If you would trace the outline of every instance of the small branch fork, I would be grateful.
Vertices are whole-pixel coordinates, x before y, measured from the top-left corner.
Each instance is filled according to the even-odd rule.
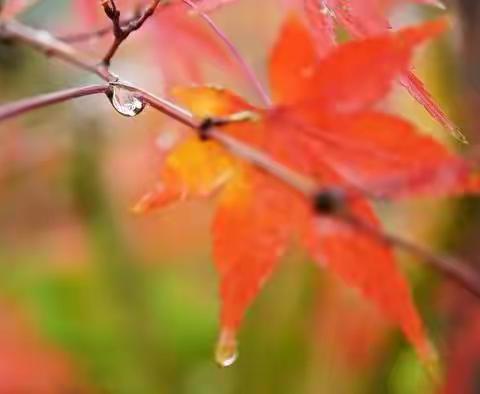
[[[128,38],[131,33],[140,29],[147,20],[149,18],[153,15],[156,9],[161,3],[168,4],[168,0],[152,0],[150,4],[137,18],[132,20],[127,23],[122,23],[121,18],[121,14],[116,5],[114,0],[102,0],[102,5],[106,15],[111,20],[113,28],[114,41],[102,61],[103,65],[108,68],[110,65],[112,59],[123,42]]]
[[[198,15],[225,46],[237,63],[239,68],[243,73],[246,79],[251,85],[258,95],[264,106],[269,107],[273,104],[269,95],[256,75],[253,69],[243,57],[235,45],[207,13],[192,0],[182,0],[183,3]],[[142,21],[142,15],[145,19],[142,23],[150,16],[147,8],[143,15],[139,10],[132,16],[123,20],[120,18],[120,14],[114,2],[112,6],[109,1],[105,1],[104,8],[107,7],[106,13],[113,23],[93,31],[57,36],[59,40],[71,44],[100,38],[106,35],[116,31],[119,36],[123,36],[120,30],[127,30]],[[118,48],[120,44],[115,40],[108,52],[110,53],[114,47]],[[164,7],[170,4],[169,0],[164,0],[163,5]],[[114,54],[107,54],[105,57],[110,57],[110,62]],[[109,67],[108,61],[104,66]]]
[[[229,122],[247,121],[248,117],[200,119],[194,117],[191,113],[167,100],[156,96],[143,88],[122,81],[110,71],[104,64],[96,62],[84,54],[78,52],[68,44],[54,37],[47,32],[33,29],[14,21],[0,23],[0,38],[23,43],[51,56],[98,76],[107,83],[68,89],[21,100],[0,106],[0,122],[36,109],[81,97],[111,92],[115,87],[129,90],[145,103],[182,124],[196,130],[201,139],[212,139],[236,156],[250,163],[265,172],[277,178],[312,202],[312,207],[318,215],[330,215],[388,245],[401,248],[424,261],[439,272],[452,279],[476,296],[480,298],[480,274],[463,262],[448,256],[440,256],[414,243],[394,235],[379,230],[351,215],[348,209],[348,203],[352,198],[367,197],[360,189],[349,190],[345,188],[321,187],[312,179],[304,176],[275,161],[268,155],[222,132],[219,127]],[[116,42],[105,58],[110,62],[117,49],[132,31],[138,30],[153,13],[161,1],[152,1],[151,5],[133,22],[126,27],[122,25],[115,35]],[[112,16],[113,23],[120,23],[120,16],[113,1],[104,1],[104,6]]]

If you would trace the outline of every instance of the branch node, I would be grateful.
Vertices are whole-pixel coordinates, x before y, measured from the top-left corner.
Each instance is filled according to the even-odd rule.
[[[198,128],[198,135],[200,139],[200,140],[205,141],[209,139],[210,138],[209,133],[212,128],[219,125],[219,120],[211,117],[206,117],[208,118],[203,119],[199,125]]]
[[[342,213],[346,207],[347,199],[345,191],[337,187],[330,187],[328,188],[323,188],[315,193],[313,197],[313,208],[316,213],[326,215],[334,215]]]

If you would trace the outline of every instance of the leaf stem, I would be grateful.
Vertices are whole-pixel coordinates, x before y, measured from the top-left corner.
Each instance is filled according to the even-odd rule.
[[[270,107],[272,106],[271,98],[256,75],[253,69],[246,61],[234,44],[213,20],[210,16],[199,7],[191,0],[182,0],[185,4],[197,13],[207,24],[218,37],[226,46],[233,56],[247,79],[255,89],[265,106]]]

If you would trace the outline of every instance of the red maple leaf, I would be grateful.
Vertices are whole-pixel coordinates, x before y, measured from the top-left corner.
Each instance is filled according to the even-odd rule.
[[[257,109],[227,90],[209,87],[181,88],[176,90],[177,97],[198,117],[227,116],[247,111],[254,118],[241,123],[231,123],[221,128],[223,132],[268,154],[276,161],[316,180],[319,185],[347,187],[370,187],[372,183],[392,176],[396,186],[387,188],[392,196],[460,192],[469,185],[468,165],[433,139],[420,133],[404,120],[376,111],[375,106],[389,91],[394,80],[408,69],[413,49],[420,43],[442,31],[445,22],[435,22],[376,37],[347,43],[332,50],[329,55],[320,60],[309,32],[296,15],[291,15],[285,23],[270,58],[270,79],[275,105],[268,109]],[[142,211],[191,197],[206,196],[219,191],[218,206],[212,226],[214,259],[220,276],[222,301],[219,358],[228,363],[235,340],[235,335],[246,310],[277,265],[292,236],[297,236],[315,261],[335,273],[348,285],[358,289],[392,321],[398,324],[422,357],[428,357],[430,350],[421,322],[413,304],[406,281],[397,269],[391,248],[367,234],[354,229],[333,216],[318,216],[313,210],[309,200],[278,180],[230,154],[214,141],[200,141],[195,135],[184,141],[170,153],[162,170],[162,182],[138,203],[137,210]],[[381,227],[367,199],[359,198],[350,202],[349,209],[352,214],[375,229]],[[456,169],[434,179],[426,177],[424,171],[452,166]]]

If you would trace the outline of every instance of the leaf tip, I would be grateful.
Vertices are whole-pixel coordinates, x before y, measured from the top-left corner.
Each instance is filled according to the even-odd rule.
[[[215,350],[215,360],[218,365],[222,368],[232,366],[238,357],[237,344],[236,334],[235,330],[228,328],[222,328],[219,337]]]
[[[180,197],[179,191],[174,188],[169,187],[161,183],[156,185],[155,189],[147,193],[135,204],[131,207],[130,211],[134,214],[138,215],[147,213],[157,208],[163,207],[171,203],[176,200]]]
[[[449,23],[448,19],[446,17],[442,17],[419,25],[410,27],[402,30],[396,33],[407,45],[415,45],[427,40],[432,39],[438,36],[443,33],[448,29]]]

